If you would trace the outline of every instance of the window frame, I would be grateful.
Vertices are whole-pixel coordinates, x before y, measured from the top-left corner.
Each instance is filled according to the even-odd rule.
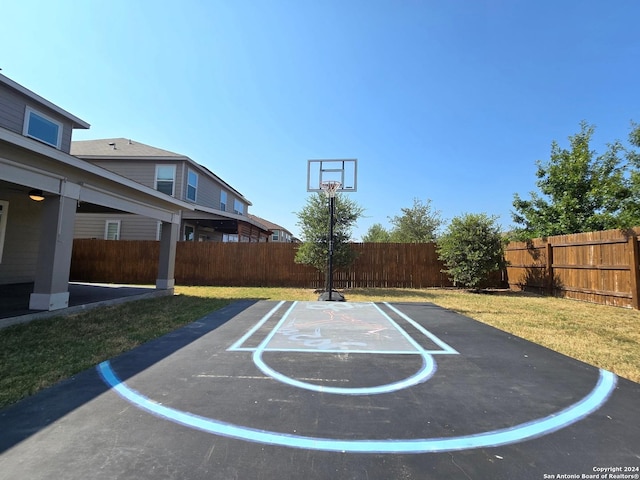
[[[170,196],[175,197],[176,189],[176,173],[177,169],[175,164],[156,164],[155,169],[154,186],[155,190],[166,194],[166,193],[158,189],[158,177],[159,169],[162,168],[169,167],[173,169],[172,187],[172,191]]]
[[[234,198],[234,213],[240,215],[244,215],[244,211],[245,207],[244,203],[239,200]],[[242,210],[240,210],[239,211],[238,206],[242,207]]]
[[[189,224],[185,224],[183,230],[183,241],[195,241],[196,230],[195,226]],[[190,229],[191,231],[192,238],[191,239],[187,238],[187,229]]]
[[[239,235],[237,234],[225,234],[227,233],[223,234],[223,242],[226,243],[238,243],[239,241]]]
[[[187,171],[187,185],[185,198],[189,201],[196,202],[197,200],[197,194],[198,188],[199,176],[197,172],[189,168]],[[190,177],[192,173],[195,178],[195,185],[190,184]],[[193,198],[189,197],[190,188],[194,189],[193,190]]]
[[[226,211],[227,201],[227,192],[223,190],[221,190],[220,199],[220,210],[222,211]],[[224,202],[223,200],[224,198]]]
[[[25,108],[25,113],[23,125],[23,135],[40,142],[53,147],[57,149],[61,149],[62,141],[62,135],[64,127],[63,123],[27,105]],[[43,120],[52,124],[57,127],[56,139],[55,143],[53,143],[30,133],[29,128],[31,124],[31,119],[32,115],[39,117]]]
[[[114,241],[120,240],[121,236],[121,220],[107,219],[106,221],[105,219],[105,224],[104,239],[107,240],[116,240]],[[109,224],[113,224],[117,225],[116,230],[116,238],[109,238]]]

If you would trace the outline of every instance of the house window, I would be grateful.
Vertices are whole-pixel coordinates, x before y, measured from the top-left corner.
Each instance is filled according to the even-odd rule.
[[[238,242],[238,235],[236,234],[223,234],[223,242]]]
[[[105,240],[120,240],[120,224],[121,224],[120,220],[107,220],[105,224]]]
[[[63,124],[29,107],[26,107],[25,114],[25,118],[23,128],[23,134],[29,137],[40,141],[55,148],[60,149],[62,136]]]
[[[162,227],[162,223],[163,222],[159,221],[157,223],[156,235],[156,239],[157,241],[161,240]]]
[[[156,173],[155,186],[156,190],[171,196],[174,196],[175,173],[176,169],[175,165],[156,165]]]
[[[191,170],[188,170],[187,194],[186,198],[191,201],[196,202],[196,198],[198,182],[198,177],[197,173]]]
[[[0,201],[0,263],[2,262],[2,258],[5,236],[7,220],[7,214],[9,202],[5,201]]]
[[[274,231],[272,236],[272,240],[277,242],[279,239],[279,231],[275,230],[277,231]]]
[[[234,199],[234,213],[241,215],[245,214],[244,213],[244,204],[236,199]]]
[[[195,237],[195,231],[194,227],[189,225],[185,225],[184,230],[184,241],[194,241]]]
[[[221,191],[220,200],[220,210],[225,211],[226,211],[227,198],[227,194],[225,191]]]

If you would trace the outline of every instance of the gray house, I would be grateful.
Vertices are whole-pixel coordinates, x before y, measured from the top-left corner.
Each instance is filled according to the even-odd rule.
[[[248,215],[248,209],[251,204],[242,194],[208,169],[184,155],[161,149],[123,138],[113,138],[85,141],[74,141],[71,145],[71,154],[106,169],[189,204],[192,210],[183,212],[179,240],[184,241],[254,242],[267,241],[271,233],[268,228]],[[86,212],[80,207],[74,232],[75,238],[89,238],[135,240],[160,240],[160,223],[148,218],[144,219],[121,212]]]
[[[78,128],[87,129],[90,125],[19,84],[0,74],[0,288],[12,284],[34,284],[28,308],[34,310],[55,310],[68,306],[69,296],[68,286],[76,211],[112,213],[116,211],[142,216],[157,224],[162,232],[159,271],[156,288],[172,292],[174,284],[174,259],[182,212],[193,209],[191,204],[166,195],[93,164],[70,155],[72,130]]]

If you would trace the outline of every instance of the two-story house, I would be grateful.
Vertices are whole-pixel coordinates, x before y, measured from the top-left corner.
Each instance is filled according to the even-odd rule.
[[[252,242],[267,241],[270,234],[269,229],[248,215],[248,208],[251,204],[242,194],[208,169],[184,155],[123,138],[104,139],[71,142],[71,154],[151,188],[192,205],[193,210],[183,212],[180,230],[180,241],[205,241]],[[76,223],[75,238],[95,238],[133,240],[156,240],[160,238],[158,222],[123,213],[108,213],[84,212],[80,209]]]
[[[258,216],[251,214],[247,215],[252,219],[268,228],[272,232],[268,242],[292,243],[296,243],[300,241],[286,228]]]
[[[69,300],[68,288],[74,226],[77,211],[122,212],[143,216],[158,225],[162,232],[157,288],[172,293],[174,282],[174,259],[182,212],[193,208],[191,204],[166,195],[71,155],[70,150],[73,129],[88,129],[89,124],[5,76],[0,74],[0,288],[8,289],[11,284],[33,284],[27,308],[33,310],[53,310],[67,307]]]

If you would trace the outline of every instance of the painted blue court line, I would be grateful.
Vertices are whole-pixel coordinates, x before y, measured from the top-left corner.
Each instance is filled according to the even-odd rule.
[[[414,338],[410,335],[396,322],[390,317],[377,305],[373,304],[375,308],[387,321],[393,325],[396,330],[400,332],[403,337],[414,347],[416,351],[422,355],[424,355],[425,351],[423,347],[416,342]]]
[[[242,348],[241,345],[247,340],[275,313],[281,304],[275,307],[239,340],[232,345],[228,350],[239,351],[253,351],[252,359],[257,368],[263,373],[282,383],[296,388],[325,393],[345,395],[375,395],[389,393],[410,387],[429,380],[437,371],[437,364],[430,354],[457,354],[457,351],[439,339],[407,316],[390,306],[394,310],[443,350],[426,350],[406,331],[375,303],[370,302],[336,306],[330,303],[294,302],[279,321],[256,348]],[[413,374],[399,381],[367,387],[335,387],[310,383],[282,374],[266,363],[263,357],[264,351],[272,351],[305,353],[310,351],[324,353],[404,354],[421,355],[422,361],[420,368]],[[304,338],[318,336],[318,338],[306,340],[313,345],[308,348],[269,347],[274,338],[282,329],[294,312],[304,318],[304,312],[313,310],[332,311],[340,313],[352,313],[357,317],[357,310],[375,312],[384,322],[379,325],[390,324],[405,342],[408,350],[362,349],[342,344],[340,349],[326,348],[325,345],[334,345],[330,338],[321,338],[319,327],[315,335],[298,335]],[[352,342],[353,345],[360,345],[360,342]],[[296,327],[291,321],[292,327]]]
[[[410,324],[442,349],[441,351],[428,351],[432,354],[438,353],[445,354],[457,354],[459,353],[452,347],[427,330],[421,325],[419,323],[412,319],[395,307],[387,302],[382,303],[389,308]]]
[[[236,342],[232,346],[228,348],[229,351],[238,350],[240,345],[241,345],[249,338],[266,323],[285,302],[286,301],[280,301],[276,306],[271,309],[268,313],[263,316],[261,320]]]
[[[267,336],[254,351],[252,358],[254,363],[260,371],[280,382],[297,388],[326,393],[346,395],[372,395],[392,392],[412,386],[427,380],[435,373],[437,366],[433,358],[420,352],[421,348],[415,341],[410,342],[416,349],[416,353],[421,354],[423,360],[421,368],[413,375],[397,382],[370,387],[334,387],[309,383],[289,377],[277,371],[271,367],[263,360],[262,356],[267,346],[285,323],[298,304],[296,301],[287,311]],[[400,329],[395,322],[391,321],[395,325]]]
[[[326,348],[312,350],[324,353],[356,353],[389,354],[397,355],[408,354],[460,354],[455,349],[424,328],[418,323],[388,303],[383,303],[413,326],[441,349],[426,349],[418,344],[405,330],[392,319],[376,304],[372,302],[358,304],[364,307],[372,306],[408,340],[416,351],[389,349],[380,349],[376,350],[368,349],[349,348],[349,350]],[[258,331],[285,302],[280,302],[255,325],[230,347],[227,351],[237,351],[254,352],[257,347],[246,347],[242,346],[254,333]],[[275,347],[267,345],[263,351],[276,352],[308,352],[313,349],[308,348],[284,347]],[[269,340],[273,338],[284,322],[284,318],[289,316],[299,302],[295,301],[290,307],[281,321],[271,331],[268,337]],[[324,308],[338,312],[355,311],[347,308],[337,308],[332,303],[326,308],[323,304],[312,304],[306,308],[319,310]]]
[[[363,440],[347,440],[302,436],[250,428],[208,418],[164,406],[130,388],[118,378],[112,369],[109,360],[98,365],[97,370],[105,382],[121,397],[145,411],[178,424],[209,433],[254,442],[301,449],[359,453],[427,453],[446,452],[479,448],[494,447],[520,442],[542,436],[564,428],[584,418],[598,409],[605,403],[615,388],[618,378],[611,372],[600,370],[597,384],[589,394],[576,403],[556,413],[509,428],[456,437],[448,437],[413,439]]]
[[[334,387],[309,383],[293,378],[287,376],[275,370],[262,360],[263,349],[256,349],[253,355],[253,361],[260,371],[280,382],[291,386],[312,391],[334,394],[345,395],[375,395],[393,392],[413,386],[426,381],[433,376],[437,369],[437,365],[434,359],[429,355],[421,355],[423,361],[421,367],[416,373],[397,382],[369,387]]]

